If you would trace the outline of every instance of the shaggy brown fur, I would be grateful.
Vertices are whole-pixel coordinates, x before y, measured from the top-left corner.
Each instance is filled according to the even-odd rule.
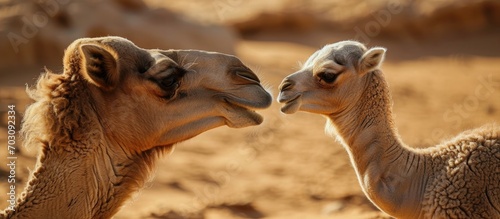
[[[126,39],[115,37],[79,39],[69,46],[65,53],[63,75],[47,72],[39,78],[35,88],[28,90],[28,94],[35,102],[26,110],[22,129],[26,146],[42,148],[36,167],[26,188],[14,209],[8,209],[0,218],[110,218],[116,213],[126,200],[148,180],[159,156],[170,151],[175,143],[188,139],[204,131],[227,124],[233,127],[242,127],[259,124],[263,119],[253,109],[268,107],[272,98],[260,85],[257,77],[235,57],[222,54],[199,51],[175,51],[147,50],[139,48]],[[239,73],[229,74],[234,66],[239,68]],[[190,68],[183,67],[182,61],[190,63]],[[216,89],[212,87],[214,83],[219,83]]]
[[[414,149],[405,145],[398,136],[392,115],[392,103],[387,83],[382,73],[378,68],[385,56],[385,49],[381,48],[366,49],[362,44],[352,41],[342,41],[325,47],[312,55],[301,70],[285,78],[281,86],[278,100],[284,104],[282,111],[286,113],[293,113],[299,110],[320,114],[327,117],[327,132],[336,135],[347,150],[361,186],[365,194],[379,209],[397,218],[500,218],[500,126],[490,125],[463,133],[452,140],[428,149]]]

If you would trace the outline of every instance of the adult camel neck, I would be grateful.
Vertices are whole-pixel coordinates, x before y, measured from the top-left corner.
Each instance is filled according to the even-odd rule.
[[[103,118],[99,117],[99,110],[90,103],[92,98],[89,91],[77,76],[65,75],[60,76],[47,74],[39,80],[38,89],[30,94],[36,101],[27,108],[23,121],[24,144],[31,147],[41,147],[36,167],[19,201],[14,210],[7,209],[5,217],[10,218],[109,218],[118,211],[124,202],[148,180],[151,170],[160,150],[153,149],[149,151],[133,153],[127,149],[124,142],[107,136],[115,130],[103,125]]]
[[[57,151],[45,149],[39,159],[38,164],[18,204],[13,211],[7,211],[7,218],[111,218],[134,192],[141,188],[143,184],[149,177],[156,155],[155,151],[132,155],[120,150],[115,150],[110,145],[98,144],[85,153],[78,153],[74,151]]]
[[[421,202],[423,193],[421,184],[424,180],[423,176],[426,160],[423,156],[404,145],[398,135],[392,117],[392,104],[388,86],[380,71],[373,71],[364,76],[365,88],[360,98],[352,108],[338,114],[330,115],[327,125],[336,131],[348,153],[364,192],[372,202],[382,210],[392,215],[405,218],[410,218],[417,214]],[[400,212],[400,209],[413,209],[407,212]]]

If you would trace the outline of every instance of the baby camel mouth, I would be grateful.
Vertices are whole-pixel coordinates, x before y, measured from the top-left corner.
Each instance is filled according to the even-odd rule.
[[[283,105],[281,108],[281,112],[288,114],[292,114],[298,111],[300,107],[301,103],[301,94],[297,94],[291,97],[284,97],[281,92],[281,94],[279,96],[278,101],[279,103],[283,103]]]

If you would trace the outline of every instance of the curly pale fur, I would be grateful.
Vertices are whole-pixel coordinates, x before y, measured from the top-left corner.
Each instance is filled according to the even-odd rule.
[[[340,130],[344,139],[357,139],[357,135],[371,126],[377,127],[375,141],[383,142],[392,146],[385,149],[382,159],[388,159],[387,164],[399,167],[403,174],[381,174],[380,180],[384,186],[398,186],[406,189],[399,190],[395,188],[389,191],[401,193],[401,194],[388,194],[387,196],[400,196],[394,204],[382,210],[399,218],[496,218],[500,216],[500,129],[497,125],[491,124],[472,130],[465,131],[452,139],[434,147],[423,149],[413,149],[407,146],[400,140],[393,122],[390,97],[387,85],[381,72],[370,73],[373,78],[364,92],[357,111],[350,116],[351,120],[359,121],[345,127],[354,127],[360,130]],[[421,196],[415,202],[412,210],[396,205],[404,203],[403,199]],[[379,198],[376,192],[369,195],[376,205]],[[417,191],[423,194],[418,196],[407,194],[412,191]],[[393,168],[376,167],[386,171],[394,171]],[[352,147],[356,140],[350,143],[346,143],[346,147]],[[411,185],[411,181],[417,181],[422,185]],[[397,182],[397,177],[402,177],[401,182]],[[361,150],[352,153],[366,153]],[[411,190],[413,186],[421,188]],[[417,176],[423,176],[422,180]],[[391,185],[391,181],[396,183]]]
[[[385,52],[383,48],[368,49],[358,42],[350,41],[342,41],[325,47],[312,55],[301,70],[284,79],[278,101],[283,103],[282,112],[293,113],[299,110],[320,114],[327,117],[326,131],[336,136],[347,150],[361,186],[365,194],[378,208],[392,216],[399,218],[500,218],[500,126],[492,124],[462,133],[453,139],[434,147],[423,149],[415,149],[407,146],[401,141],[394,123],[392,113],[392,103],[387,82],[378,67],[383,60]],[[324,74],[332,74],[327,78]],[[336,78],[327,82],[329,78]]]
[[[438,216],[444,218],[496,218],[500,217],[500,127],[493,125],[488,125],[480,128],[464,132],[452,140],[438,146],[427,154],[430,166],[433,167],[429,171],[429,180],[422,203],[422,210],[425,218],[429,218]]]

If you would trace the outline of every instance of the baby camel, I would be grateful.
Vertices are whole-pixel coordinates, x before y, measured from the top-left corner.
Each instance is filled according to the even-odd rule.
[[[378,208],[392,216],[399,218],[500,218],[500,127],[491,125],[465,132],[448,142],[426,149],[416,149],[406,146],[399,138],[392,117],[392,104],[387,83],[379,67],[385,55],[385,49],[379,47],[368,49],[360,43],[353,41],[344,41],[328,45],[313,54],[299,71],[285,78],[280,86],[279,102],[284,104],[280,111],[291,114],[299,110],[323,115],[327,117],[326,131],[332,134],[337,134],[340,141],[347,150],[361,186],[365,194]]]
[[[253,110],[267,108],[273,99],[260,84],[258,77],[236,57],[217,53],[191,50],[147,50],[138,47],[128,40],[116,37],[78,39],[65,50],[63,74],[47,72],[40,77],[35,88],[28,92],[35,101],[27,110],[24,119],[23,128],[26,146],[40,145],[41,151],[37,165],[17,206],[8,208],[0,218],[69,218],[88,219],[111,218],[124,202],[147,181],[159,156],[172,150],[174,144],[188,139],[210,129],[225,125],[237,128],[260,124],[263,118]]]

